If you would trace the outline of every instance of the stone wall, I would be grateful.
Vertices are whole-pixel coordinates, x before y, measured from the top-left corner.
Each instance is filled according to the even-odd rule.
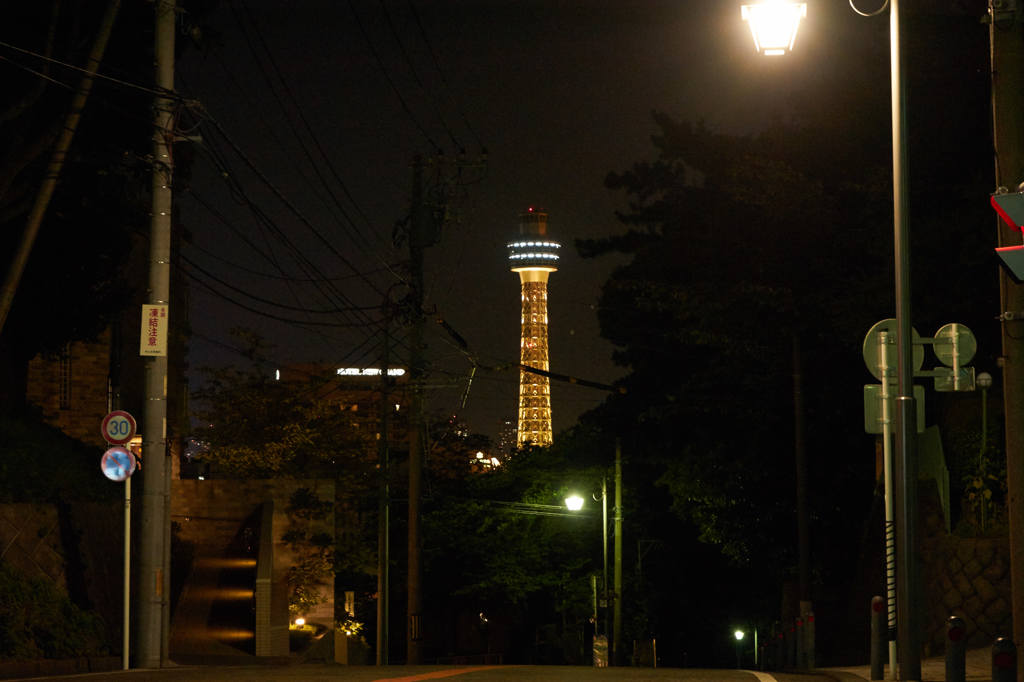
[[[102,447],[104,443],[100,428],[103,417],[107,413],[110,358],[110,333],[108,329],[97,341],[70,343],[63,363],[59,355],[34,357],[29,363],[26,396],[28,402],[41,408],[46,421],[77,440]],[[67,385],[62,389],[61,367],[67,374]],[[66,393],[62,405],[62,391]]]
[[[990,646],[998,636],[1010,636],[1012,632],[1012,616],[1010,605],[1009,547],[1007,538],[967,538],[948,535],[927,541],[925,569],[926,601],[926,613],[924,641],[931,653],[938,655],[945,651],[946,618],[957,615],[964,621],[968,638],[968,646]]]
[[[56,505],[6,503],[0,505],[0,560],[14,567],[25,576],[36,578],[45,578],[61,591],[67,593],[64,553],[61,541],[60,521]]]

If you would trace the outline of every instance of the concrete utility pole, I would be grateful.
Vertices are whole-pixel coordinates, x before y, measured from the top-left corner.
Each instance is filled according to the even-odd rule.
[[[418,155],[413,162],[413,187],[409,228],[410,276],[409,312],[411,319],[410,348],[410,386],[411,392],[409,426],[410,432],[409,457],[407,596],[407,665],[422,664],[422,575],[421,552],[422,546],[420,528],[423,460],[423,402],[422,398],[424,369],[423,352],[424,319],[423,310],[423,270],[424,252],[428,239],[424,222],[426,215],[423,198],[423,160]]]
[[[1000,269],[1002,348],[1001,360],[1005,417],[1005,438],[1007,469],[1007,497],[1011,567],[1013,630],[1018,643],[1024,632],[1024,322],[1021,318],[1024,307],[1024,287],[1014,283],[1004,270]],[[990,25],[993,126],[995,153],[995,185],[1014,191],[1024,178],[1024,127],[1020,119],[1024,111],[1024,30],[1019,4],[1014,11],[1014,3],[1006,3],[1007,11],[998,10],[992,4]],[[1020,245],[1021,234],[997,218],[997,246]],[[1024,673],[1024,658],[1018,658],[1018,680]]]
[[[389,295],[390,289],[384,300],[384,335],[382,344],[380,413],[379,418],[380,431],[378,443],[378,460],[380,481],[378,515],[378,551],[376,655],[377,666],[388,665],[389,657],[388,647],[390,635],[389,631],[390,563],[390,486],[389,421],[391,406],[391,383],[389,373],[390,357],[389,340],[389,330],[392,306]]]
[[[792,335],[792,368],[795,466],[797,519],[798,583],[799,616],[804,624],[804,660],[797,662],[800,668],[813,667],[815,644],[812,637],[805,636],[814,632],[809,625],[813,612],[810,572],[810,540],[808,498],[808,468],[805,444],[805,415],[802,386],[802,354],[799,333],[794,331]]]
[[[621,457],[621,442],[616,438],[615,461],[615,486],[614,519],[614,597],[612,640],[612,664],[616,666],[622,665],[621,642],[622,602],[622,523],[623,519],[622,508],[622,480]]]
[[[85,66],[85,72],[80,81],[59,136],[54,146],[48,166],[29,215],[17,250],[13,257],[0,292],[0,334],[3,331],[13,300],[50,201],[55,190],[66,157],[91,90],[95,75],[105,52],[120,6],[120,0],[111,0],[102,20]]]
[[[136,625],[137,658],[136,667],[157,668],[167,661],[169,576],[169,489],[167,435],[167,358],[166,354],[144,358],[146,403],[144,409],[142,456],[143,489],[142,493],[138,591]],[[170,295],[170,275],[172,183],[173,170],[171,148],[174,131],[172,98],[159,94],[154,101],[155,113],[153,144],[152,195],[148,304],[168,307]],[[155,0],[155,85],[160,92],[169,93],[174,89],[175,0]]]

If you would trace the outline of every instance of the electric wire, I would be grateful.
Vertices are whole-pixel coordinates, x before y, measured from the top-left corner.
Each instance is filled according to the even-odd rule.
[[[332,283],[321,273],[319,277],[312,277],[312,273],[319,273],[318,269],[300,254],[284,233],[247,195],[245,191],[238,182],[238,178],[230,171],[225,160],[219,158],[218,148],[217,144],[204,145],[204,149],[210,152],[209,156],[214,162],[222,178],[227,181],[236,200],[249,208],[261,223],[273,231],[277,239],[281,240],[290,250],[294,252],[299,261],[300,268],[310,276],[310,281],[320,288],[322,295],[328,300],[333,300],[334,296],[338,296],[347,303],[347,307],[356,307],[334,287]],[[250,246],[266,258],[284,275],[284,270],[278,265],[261,249],[252,245],[249,239]],[[361,321],[369,329],[381,322],[366,318]],[[357,277],[364,278],[364,273],[356,273]],[[399,345],[405,345],[400,340]],[[231,225],[230,220],[225,223]]]
[[[366,306],[350,308],[346,311],[338,308],[316,309],[279,303],[256,295],[240,287],[235,286],[223,280],[196,263],[185,255],[181,254],[181,258],[190,267],[196,270],[205,277],[230,290],[247,297],[257,302],[291,311],[312,314],[334,314],[356,310],[365,311],[378,309],[377,305],[373,307]]]
[[[431,92],[422,81],[417,70],[401,37],[395,26],[390,12],[384,0],[378,0],[387,25],[394,39],[414,81],[426,95],[428,100],[432,105],[434,112],[455,148],[461,151],[463,148],[446,122],[436,102],[431,96]]]
[[[413,1],[414,0],[407,0],[407,3],[416,23],[419,32],[427,49],[429,55],[450,100],[451,88],[445,75],[444,71],[441,67],[434,50],[432,44],[424,27],[419,13]],[[465,114],[464,110],[456,105],[456,109],[459,115],[470,134],[474,138],[482,152],[485,153],[486,148]]]
[[[0,46],[62,67],[125,87],[141,91],[151,95],[181,101],[185,99],[173,90],[151,86],[144,86],[100,73],[91,71],[85,68],[56,59],[0,40]]]
[[[260,316],[301,327],[306,326],[313,326],[343,328],[350,327],[360,327],[365,324],[361,322],[341,322],[298,320],[281,316],[254,308],[220,292],[201,278],[186,270],[186,275],[192,280],[212,294],[223,300],[244,310]]]
[[[359,206],[348,187],[339,175],[300,106],[296,102],[296,97],[287,80],[283,75],[251,12],[242,0],[238,1],[274,73],[280,86],[290,101],[294,111],[331,176],[340,187],[358,215],[369,225],[369,219]],[[330,186],[288,114],[288,109],[278,95],[274,85],[263,66],[245,28],[245,22],[240,19],[238,23],[242,30],[242,34],[251,52],[257,59],[257,66],[269,85],[269,90],[283,113],[288,124],[318,179],[344,218],[342,226],[356,242],[362,242],[362,247],[387,265],[386,260],[375,251],[366,235],[358,226]],[[231,2],[231,9],[235,12],[235,2]]]
[[[245,192],[237,182],[237,177],[223,166],[219,166],[221,176],[232,184],[232,191],[238,201],[248,206],[262,223],[273,226],[273,221],[247,196]],[[334,289],[332,283],[326,282],[327,278],[322,276],[315,278],[310,278],[311,282],[319,286],[325,286],[329,289]],[[317,268],[307,261],[300,262],[300,266],[306,273],[319,272]],[[364,318],[363,322],[366,328],[372,328],[376,325],[380,325],[379,321]],[[289,242],[281,229],[275,226],[272,228],[280,239]],[[395,343],[399,347],[408,348],[406,341],[400,339]],[[333,300],[329,291],[320,291],[329,300]],[[212,145],[211,150],[211,158],[216,156],[216,145]],[[254,247],[273,264],[273,259],[269,258],[261,249]],[[362,273],[358,272],[356,276],[362,277]],[[283,269],[276,265],[279,270],[284,273]],[[332,345],[332,349],[337,347]]]
[[[40,78],[47,81],[62,87],[72,92],[76,91],[77,87],[61,81],[54,77],[10,59],[4,55],[0,55],[0,60]]]
[[[441,149],[432,138],[416,116],[415,116],[401,92],[394,82],[373,42],[368,34],[352,0],[348,0],[348,4],[352,12],[356,25],[370,50],[372,55],[377,63],[385,80],[398,99],[403,110],[426,140],[435,153]]]
[[[358,323],[349,323],[345,326],[350,328],[355,327],[365,329],[373,327],[374,323],[371,319],[363,319]],[[329,339],[322,334],[317,334],[327,342],[332,349],[337,349],[339,342],[337,339]],[[261,250],[257,249],[263,255],[267,257],[270,262],[284,272],[284,269],[271,258]],[[253,210],[255,215],[259,216],[263,214],[256,206],[249,207]],[[300,325],[301,321],[291,321],[287,318],[281,318],[280,322],[294,322]],[[313,286],[319,288],[322,284],[318,280],[313,280]],[[328,300],[332,300],[329,292],[321,292]],[[306,268],[305,263],[300,263],[300,267]],[[208,286],[208,290],[213,288]],[[281,317],[281,315],[276,315],[276,317]]]
[[[215,160],[223,178],[231,184],[234,195],[251,210],[261,224],[271,230],[293,255],[304,271],[310,275],[320,273],[295,245],[264,211],[257,206],[245,193],[238,183],[236,176],[229,171],[223,160],[219,161]],[[334,287],[329,287],[331,291],[326,290],[322,283],[317,288],[327,300],[331,300],[332,295],[336,295],[345,305],[339,307],[355,307],[350,300]],[[256,249],[262,254],[284,274],[284,270],[264,251]],[[356,271],[360,278],[366,280],[365,275]],[[320,277],[317,281],[322,282],[327,278]],[[212,152],[216,153],[215,148],[211,147]]]
[[[330,278],[313,278],[307,277],[301,278],[297,277],[271,273],[255,269],[230,260],[210,250],[192,242],[188,248],[199,252],[222,265],[252,276],[270,280],[288,281],[300,284],[306,284],[321,281],[341,282],[350,280],[359,277],[355,274],[351,274],[340,277]],[[370,275],[379,274],[387,271],[382,269],[368,271],[364,274]],[[194,192],[189,192],[195,197]]]
[[[336,246],[329,240],[312,223],[255,164],[230,137],[217,120],[208,116],[205,120],[217,131],[242,161],[298,220],[335,256],[354,273],[360,272],[348,258],[338,250]],[[363,281],[374,291],[383,296],[383,292],[369,278],[362,276]]]

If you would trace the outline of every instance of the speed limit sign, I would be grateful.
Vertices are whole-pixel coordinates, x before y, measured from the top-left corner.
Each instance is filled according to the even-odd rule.
[[[102,421],[101,430],[106,441],[114,445],[122,445],[129,442],[135,436],[137,424],[134,418],[127,412],[119,410],[115,410],[107,414]]]

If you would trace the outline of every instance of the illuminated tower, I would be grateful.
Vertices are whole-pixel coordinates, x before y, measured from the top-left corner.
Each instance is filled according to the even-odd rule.
[[[547,287],[549,273],[556,271],[560,244],[547,236],[547,213],[531,208],[520,216],[519,239],[508,245],[511,271],[519,273],[521,285],[521,341],[520,364],[545,371],[549,371]],[[520,380],[517,443],[520,447],[530,443],[546,447],[552,443],[550,384],[549,377],[520,369]]]

